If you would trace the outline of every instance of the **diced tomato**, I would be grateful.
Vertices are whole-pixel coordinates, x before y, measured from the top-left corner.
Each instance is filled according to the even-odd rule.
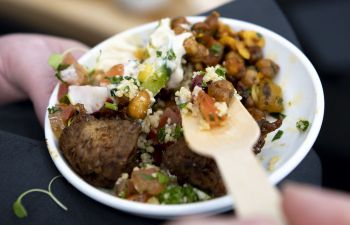
[[[215,100],[203,91],[199,91],[196,100],[198,104],[199,108],[200,111],[205,121],[209,123],[210,127],[215,127],[220,125],[220,120],[218,115],[217,114],[217,109],[214,104],[215,102]]]
[[[169,119],[170,119],[170,123],[175,123],[179,125],[181,125],[181,115],[179,110],[178,107],[167,107],[164,111],[159,121],[158,129],[164,127],[168,120]]]
[[[109,71],[107,71],[106,76],[110,77],[119,75],[123,75],[124,73],[124,65],[122,64],[118,64],[109,69]]]
[[[135,194],[128,197],[126,198],[129,200],[139,202],[145,202],[151,197],[148,194],[144,193],[140,194]]]
[[[60,100],[68,93],[68,89],[69,85],[62,83],[61,84],[60,82],[58,91],[57,100],[61,101]]]
[[[155,167],[151,167],[153,168],[142,168],[138,170],[134,170],[131,175],[131,180],[133,183],[136,190],[140,193],[146,193],[152,195],[157,195],[161,193],[165,188],[167,184],[164,184],[160,183],[156,175],[159,171],[159,169]]]
[[[61,105],[60,107],[61,111],[60,112],[62,120],[64,123],[68,123],[67,122],[73,115],[76,110],[75,106],[71,105]]]
[[[127,198],[132,195],[137,194],[137,191],[136,191],[132,182],[130,179],[126,179],[124,180],[118,181],[118,184],[116,186],[116,195],[118,196]]]

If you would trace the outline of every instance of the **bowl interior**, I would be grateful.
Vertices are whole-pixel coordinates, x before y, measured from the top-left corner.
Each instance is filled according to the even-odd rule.
[[[265,37],[266,43],[264,50],[265,57],[274,60],[280,67],[280,71],[275,80],[282,87],[286,117],[280,129],[284,132],[280,139],[272,142],[272,139],[277,131],[269,134],[266,139],[266,143],[262,151],[258,156],[266,170],[272,184],[276,184],[291,172],[307,154],[316,139],[322,123],[324,108],[324,100],[322,87],[316,71],[301,51],[285,39],[273,32],[253,24],[237,20],[221,18],[223,22],[230,25],[235,30],[247,29],[257,31]],[[88,196],[102,203],[121,210],[148,217],[159,218],[165,218],[205,213],[210,214],[221,212],[230,209],[233,205],[230,197],[226,196],[203,202],[180,205],[152,205],[128,201],[113,196],[109,191],[93,187],[80,178],[69,166],[59,151],[57,141],[54,136],[46,114],[45,129],[45,135],[49,152],[56,166],[65,178],[75,187]],[[94,67],[101,50],[118,43],[118,36],[114,36],[93,48],[78,61],[89,68]],[[129,30],[118,35],[130,36],[130,44],[139,44],[144,43],[149,35],[157,25],[157,21]],[[300,132],[296,127],[296,122],[301,119],[308,120],[311,124],[306,132]],[[58,87],[56,87],[50,99],[49,106],[53,105],[57,102],[56,98]],[[203,21],[204,17],[188,17],[189,21],[193,23]]]

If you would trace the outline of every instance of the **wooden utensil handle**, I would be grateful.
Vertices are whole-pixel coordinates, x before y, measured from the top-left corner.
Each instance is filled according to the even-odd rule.
[[[215,154],[215,157],[222,175],[228,191],[234,199],[235,209],[238,217],[243,218],[261,217],[273,220],[278,225],[286,225],[287,223],[282,210],[280,195],[278,191],[269,181],[266,173],[258,160],[253,153],[251,149],[237,149],[230,151],[223,151],[219,154]]]

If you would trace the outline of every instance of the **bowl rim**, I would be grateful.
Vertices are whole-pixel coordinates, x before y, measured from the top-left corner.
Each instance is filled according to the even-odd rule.
[[[156,205],[134,202],[116,197],[114,198],[108,193],[89,184],[77,175],[69,166],[64,159],[55,143],[55,140],[48,117],[48,112],[46,112],[45,119],[45,137],[49,153],[56,167],[65,178],[71,184],[80,191],[91,198],[101,203],[119,210],[146,217],[157,218],[170,218],[198,214],[213,214],[229,210],[233,205],[233,201],[229,195],[202,202],[192,203],[180,205]],[[240,20],[221,17],[221,21],[232,26],[238,26],[257,31],[269,36],[273,40],[279,42],[287,47],[302,63],[305,67],[310,77],[316,91],[316,112],[313,122],[306,137],[300,146],[287,161],[276,170],[269,175],[269,180],[274,186],[285,177],[302,161],[310,150],[318,135],[321,127],[324,113],[324,97],[322,85],[316,70],[308,59],[297,47],[280,35],[268,29],[258,25]],[[156,26],[157,21],[156,21],[129,29],[116,35],[131,33],[152,29]],[[87,53],[79,59],[79,63],[85,61],[91,57],[92,51],[101,48],[108,43],[115,35],[114,35],[94,47]],[[187,19],[192,23],[201,21],[206,18],[203,16],[188,16]],[[56,95],[58,88],[57,84],[50,98],[49,104],[56,102]]]

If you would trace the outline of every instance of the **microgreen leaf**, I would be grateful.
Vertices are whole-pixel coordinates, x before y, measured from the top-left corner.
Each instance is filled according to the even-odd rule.
[[[18,218],[22,218],[27,217],[27,212],[25,208],[22,204],[20,199],[17,199],[13,204],[13,210],[15,214]]]
[[[63,62],[64,56],[63,54],[52,54],[49,58],[48,62],[50,66],[56,70],[58,69],[60,64]]]
[[[51,186],[54,181],[61,176],[57,176],[53,178],[52,178],[48,186],[48,190],[40,189],[31,189],[24,192],[19,196],[13,204],[13,210],[15,215],[19,218],[23,218],[27,216],[27,212],[24,206],[21,202],[22,198],[26,196],[28,194],[34,192],[38,192],[43,193],[47,195],[60,207],[64,210],[68,210],[66,206],[59,201],[53,194],[51,190]]]

